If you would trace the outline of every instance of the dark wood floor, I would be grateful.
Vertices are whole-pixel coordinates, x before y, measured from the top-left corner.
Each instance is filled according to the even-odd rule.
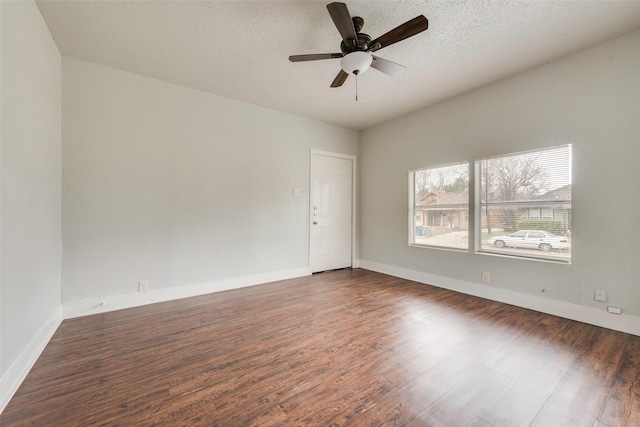
[[[363,270],[342,270],[307,277],[64,321],[11,402],[0,417],[0,425],[75,426],[94,425],[327,426],[640,426],[640,337],[633,336]]]

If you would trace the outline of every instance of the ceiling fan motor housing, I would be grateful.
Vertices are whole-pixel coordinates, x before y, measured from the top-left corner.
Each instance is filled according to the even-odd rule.
[[[340,47],[343,54],[347,54],[356,51],[369,51],[369,45],[372,40],[370,36],[364,33],[357,33],[358,45],[356,45],[354,39],[350,39],[341,42]]]
[[[364,25],[364,19],[358,16],[354,16],[352,19],[357,38],[357,45],[354,39],[347,39],[342,41],[340,45],[341,50],[344,55],[356,51],[369,51],[369,45],[372,39],[369,35],[364,33],[360,33],[360,32]]]

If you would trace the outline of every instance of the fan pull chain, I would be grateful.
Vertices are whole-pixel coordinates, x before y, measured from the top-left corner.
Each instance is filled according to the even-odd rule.
[[[355,74],[356,82],[356,89],[355,100],[357,103],[358,99],[358,74]]]

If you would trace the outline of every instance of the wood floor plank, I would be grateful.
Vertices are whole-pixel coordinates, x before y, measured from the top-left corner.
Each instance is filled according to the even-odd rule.
[[[610,392],[599,416],[598,420],[602,425],[615,426],[640,426],[640,386],[640,346],[640,337],[636,337],[628,336],[627,343],[614,376]]]
[[[624,334],[361,269],[348,269],[63,321],[20,388],[0,416],[0,426],[45,425],[66,426],[95,425],[317,426],[503,426],[534,425],[555,426],[640,426],[640,337]]]
[[[380,402],[366,413],[359,417],[356,424],[390,426],[404,426],[415,420],[417,416],[425,410],[459,383],[472,374],[485,362],[495,356],[495,350],[482,347],[464,350],[459,348],[439,360],[436,364],[412,381],[392,391]]]
[[[469,427],[495,427],[494,425],[480,417],[476,417],[468,426]]]
[[[608,387],[594,381],[567,373],[558,386],[554,391],[531,424],[532,427],[560,426],[575,427],[591,425],[595,422],[608,392]]]
[[[425,425],[449,427],[460,426],[466,426],[475,419],[484,406],[488,404],[512,379],[507,376],[482,366],[481,366],[446,393],[408,424],[408,426],[418,426]]]
[[[594,329],[591,334],[593,338],[590,344],[579,353],[569,372],[573,375],[578,376],[609,385],[617,368],[628,338],[628,334],[602,329]]]
[[[495,427],[510,427],[529,426],[552,393],[566,374],[566,369],[548,366],[531,366],[531,370],[527,372],[521,372],[488,404],[479,412],[482,420],[489,423]],[[529,372],[536,372],[535,378],[531,376]]]

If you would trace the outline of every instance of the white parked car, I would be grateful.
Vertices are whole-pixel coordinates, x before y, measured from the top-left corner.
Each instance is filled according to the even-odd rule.
[[[567,250],[571,247],[566,237],[553,234],[545,231],[537,230],[520,230],[507,236],[496,236],[488,239],[488,243],[500,248],[507,246],[511,247],[539,249],[546,252],[556,249],[561,250]]]

